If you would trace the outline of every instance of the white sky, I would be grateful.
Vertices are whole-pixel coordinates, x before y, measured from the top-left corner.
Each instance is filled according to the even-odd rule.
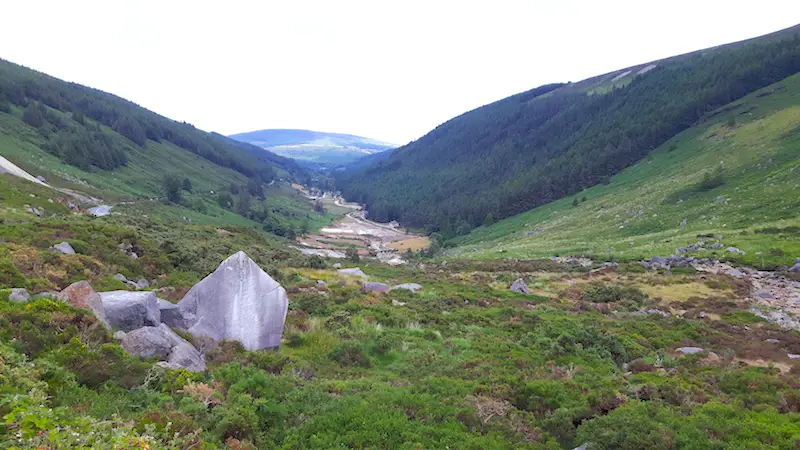
[[[0,57],[72,81],[114,93],[170,118],[189,122],[202,129],[227,134],[267,128],[297,128],[357,134],[400,144],[416,139],[446,120],[481,105],[550,82],[575,81],[647,61],[772,32],[800,22],[800,1],[674,0],[669,2],[600,0],[504,1],[282,1],[62,1],[25,0],[4,3],[0,40]]]

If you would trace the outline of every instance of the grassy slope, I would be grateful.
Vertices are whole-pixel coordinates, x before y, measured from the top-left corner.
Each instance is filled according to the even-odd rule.
[[[610,184],[594,186],[577,195],[588,199],[577,207],[572,206],[573,197],[563,199],[499,222],[489,227],[480,227],[468,235],[454,240],[458,247],[447,254],[473,258],[516,257],[543,257],[558,254],[591,254],[629,259],[672,254],[676,248],[698,241],[697,234],[715,233],[724,234],[723,244],[747,251],[743,261],[752,264],[789,264],[800,252],[800,241],[795,230],[776,234],[753,233],[758,229],[769,227],[786,228],[800,224],[800,77],[795,75],[733,103],[739,106],[732,110],[721,108],[722,113],[675,136],[644,160],[613,177]],[[690,188],[700,182],[706,172],[713,172],[721,163],[725,169],[725,184],[706,192],[694,191]],[[525,231],[542,230],[538,236],[525,236]],[[781,249],[784,255],[774,255],[769,249]],[[736,126],[732,128],[726,123],[735,116]],[[684,230],[679,225],[685,218],[688,223]],[[713,201],[719,196],[726,198],[722,203]]]
[[[181,220],[185,217],[199,224],[224,226],[230,224],[261,228],[260,224],[220,207],[211,191],[218,192],[232,183],[242,185],[247,184],[247,178],[232,169],[222,167],[167,142],[148,141],[146,147],[129,146],[127,153],[129,163],[124,167],[111,171],[96,170],[87,171],[68,165],[42,148],[48,143],[46,138],[21,121],[22,111],[14,107],[11,114],[0,113],[0,154],[34,175],[43,175],[52,186],[73,189],[103,198],[108,203],[135,202],[117,208],[117,212],[136,214],[156,215],[167,220]],[[288,189],[270,189],[265,205],[278,214],[282,215],[297,229],[307,219],[313,229],[328,225],[336,217],[331,214],[321,216],[313,212],[311,203]],[[163,196],[162,181],[167,174],[175,174],[191,179],[194,193],[183,193],[186,203],[203,202],[207,210],[206,214],[176,205],[167,205],[147,200]],[[102,127],[106,133],[115,134],[110,128]],[[61,113],[63,120],[71,120],[69,115]],[[89,184],[81,184],[75,180],[82,180]]]

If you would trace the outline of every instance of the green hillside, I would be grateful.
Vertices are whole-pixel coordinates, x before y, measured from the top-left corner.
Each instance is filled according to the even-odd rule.
[[[723,235],[724,248],[695,254],[739,260],[753,266],[791,265],[795,256],[800,255],[800,84],[800,75],[794,75],[712,112],[700,123],[677,135],[653,151],[642,161],[613,177],[610,181],[489,226],[484,226],[451,241],[459,247],[448,251],[448,256],[475,258],[515,257],[521,258],[571,254],[583,254],[601,258],[633,259],[672,254],[678,248],[704,239],[702,235]],[[729,245],[744,250],[747,255],[737,256],[725,250]]]
[[[443,124],[418,140],[396,150],[387,158],[360,169],[340,174],[338,184],[348,198],[366,204],[372,218],[386,221],[394,219],[411,226],[425,227],[448,236],[465,233],[484,222],[487,217],[505,218],[576,193],[588,187],[601,183],[640,160],[674,136],[690,127],[716,109],[800,71],[800,28],[795,27],[771,35],[624,69],[576,83],[546,85],[470,111]]]

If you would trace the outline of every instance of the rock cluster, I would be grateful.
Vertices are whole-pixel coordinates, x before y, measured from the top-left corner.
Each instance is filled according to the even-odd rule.
[[[519,278],[513,282],[510,287],[511,291],[527,295],[532,294],[525,282],[522,278]]]

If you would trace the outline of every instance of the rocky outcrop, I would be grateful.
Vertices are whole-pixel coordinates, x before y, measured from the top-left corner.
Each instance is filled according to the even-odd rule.
[[[30,295],[26,289],[22,288],[12,288],[8,298],[12,302],[24,303],[30,300]]]
[[[158,300],[153,292],[112,291],[101,293],[100,295],[108,322],[112,327],[117,327],[125,331],[129,331],[148,326],[158,326],[161,322],[160,310]]]
[[[76,253],[72,246],[67,242],[66,241],[55,245],[50,248],[61,253],[68,255],[75,255]]]
[[[249,350],[256,350],[275,347],[279,345],[287,312],[288,298],[283,287],[273,279],[243,252],[239,252],[224,261],[216,270],[193,287],[179,303],[180,310],[185,318],[188,329],[194,336],[205,336],[216,341],[229,340],[236,340]]]
[[[414,283],[403,283],[405,284],[400,284],[393,287],[392,286],[392,290],[400,289],[401,290],[407,290],[412,292],[416,292],[422,289],[422,286],[418,284]]]
[[[361,293],[364,294],[372,292],[376,292],[385,293],[390,290],[390,286],[386,284],[377,282],[363,282],[361,288]]]
[[[179,306],[168,301],[158,298],[161,322],[172,328],[186,329],[187,325]]]
[[[165,324],[151,327],[143,327],[127,333],[121,338],[121,344],[127,352],[140,357],[157,357],[163,360],[159,365],[170,369],[183,369],[195,372],[205,371],[206,367],[202,354],[193,346],[175,333]]]
[[[510,287],[511,291],[527,295],[531,295],[531,292],[522,278],[518,278],[520,279],[515,280]]]
[[[360,268],[344,268],[346,269],[342,269],[338,270],[338,273],[344,275],[359,277],[364,278],[368,278],[368,275],[363,272]]]
[[[57,298],[75,307],[87,309],[91,310],[100,323],[109,328],[109,323],[102,298],[93,288],[90,283],[84,280],[72,284],[57,294]]]

